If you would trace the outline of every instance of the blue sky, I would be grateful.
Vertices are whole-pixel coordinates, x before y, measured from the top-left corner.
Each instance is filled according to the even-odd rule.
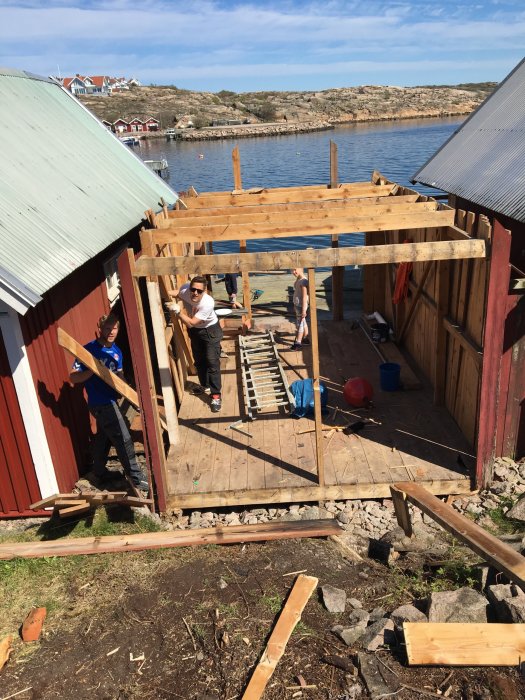
[[[501,81],[523,57],[525,42],[525,3],[521,0],[497,0],[474,2],[439,0],[391,0],[350,0],[255,2],[212,1],[130,0],[0,0],[0,65],[27,70],[44,75],[57,74],[58,65],[62,76],[80,74],[137,77],[144,84],[172,84],[193,90],[312,90],[368,84],[394,85],[455,84],[462,82]]]

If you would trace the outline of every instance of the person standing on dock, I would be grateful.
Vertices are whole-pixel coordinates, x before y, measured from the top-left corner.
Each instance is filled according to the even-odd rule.
[[[115,473],[106,468],[110,446],[113,445],[126,475],[136,488],[147,493],[149,489],[148,480],[139,466],[129,430],[117,402],[118,393],[76,359],[70,374],[72,384],[84,384],[86,390],[89,410],[96,421],[96,435],[92,446],[93,466],[93,473],[100,486],[115,479]],[[121,321],[113,314],[101,316],[98,322],[98,336],[84,347],[88,351],[111,371],[122,377],[123,371],[122,352],[115,344]]]
[[[222,332],[217,315],[214,309],[214,298],[207,293],[207,279],[202,276],[195,276],[191,281],[174,290],[169,292],[171,297],[182,300],[183,307],[177,303],[168,304],[169,308],[178,315],[179,319],[188,327],[192,350],[198,375],[200,386],[197,393],[205,392],[211,394],[211,412],[217,412],[221,410],[221,372],[220,363]]]
[[[224,279],[226,291],[228,295],[229,301],[233,309],[242,308],[241,304],[237,302],[237,296],[238,290],[237,279],[238,275],[235,273],[226,273]]]
[[[304,275],[303,268],[295,268],[291,271],[295,278],[293,293],[293,301],[296,319],[296,335],[295,340],[291,347],[292,350],[301,350],[303,345],[310,345],[307,317],[309,304],[308,289],[308,281]]]

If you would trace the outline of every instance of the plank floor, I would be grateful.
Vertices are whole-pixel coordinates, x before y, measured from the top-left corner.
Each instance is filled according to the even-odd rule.
[[[379,374],[380,358],[362,330],[346,322],[323,321],[319,325],[320,362],[322,379],[328,390],[328,411],[324,418],[325,425],[344,425],[368,416],[382,425],[367,425],[359,434],[347,435],[340,432],[324,436],[325,486],[321,492],[317,484],[314,432],[303,432],[315,426],[312,418],[292,419],[284,410],[266,409],[252,422],[245,415],[235,342],[227,339],[222,346],[229,356],[223,360],[223,409],[218,415],[210,413],[208,396],[185,395],[179,414],[181,442],[171,453],[168,462],[168,504],[173,507],[205,507],[340,498],[384,497],[389,495],[389,483],[411,480],[423,483],[434,493],[466,493],[470,488],[469,472],[475,467],[471,449],[445,408],[433,406],[431,393],[427,388],[386,393],[380,389]],[[296,353],[288,348],[293,338],[291,325],[277,335],[279,350],[290,382],[310,374],[311,348]],[[343,399],[342,386],[344,379],[356,376],[365,377],[374,387],[373,407],[369,410],[350,408]],[[241,418],[244,422],[241,428],[253,436],[249,437],[229,428]],[[404,372],[413,376],[408,367],[402,365],[401,380]]]

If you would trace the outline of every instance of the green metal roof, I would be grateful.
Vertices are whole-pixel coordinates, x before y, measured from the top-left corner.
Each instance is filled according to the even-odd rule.
[[[110,132],[73,96],[53,81],[21,71],[0,68],[0,122],[3,126],[0,166],[0,299],[8,300],[10,289],[26,299],[43,294],[76,269],[141,223],[147,209],[160,210],[161,197],[169,206],[177,200],[177,194]]]

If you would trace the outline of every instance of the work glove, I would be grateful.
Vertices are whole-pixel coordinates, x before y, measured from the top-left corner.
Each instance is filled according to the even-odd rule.
[[[179,303],[175,302],[169,302],[165,304],[166,309],[178,315],[181,311],[181,307]]]

